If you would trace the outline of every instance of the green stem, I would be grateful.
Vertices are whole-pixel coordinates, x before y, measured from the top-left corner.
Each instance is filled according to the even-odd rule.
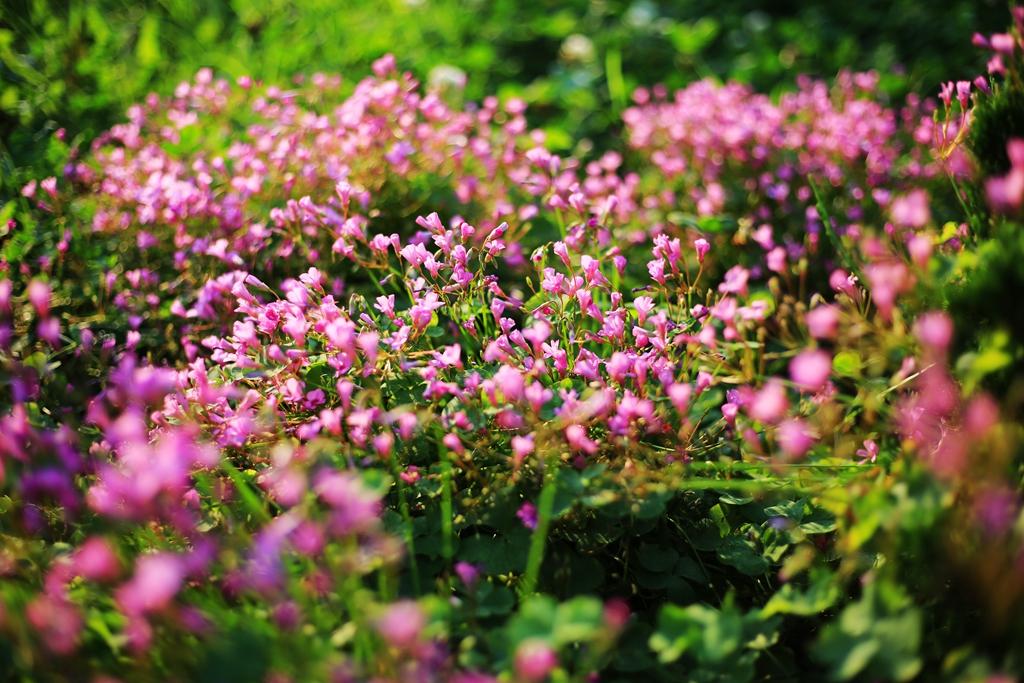
[[[404,521],[405,540],[409,557],[409,563],[414,593],[418,596],[421,592],[421,586],[415,546],[413,524],[407,497],[405,483],[400,474],[400,470],[396,459],[392,457],[391,461],[393,474],[398,490],[400,512]]]
[[[853,274],[857,277],[862,286],[866,286],[867,283],[855,260],[834,230],[830,213],[822,195],[817,185],[809,175],[807,179],[816,200],[816,207],[824,229],[843,265]]]
[[[528,553],[526,570],[520,585],[520,597],[524,598],[534,593],[543,559],[553,510],[556,491],[557,472],[554,459],[549,459],[545,467],[545,481],[538,502],[538,516],[537,525],[533,533]]]
[[[625,108],[628,103],[625,83],[622,70],[622,57],[621,52],[618,48],[608,49],[605,62],[606,79],[610,99],[618,112]]]
[[[449,569],[454,555],[452,485],[452,472],[451,463],[447,453],[444,454],[441,464],[442,490],[441,511],[442,546],[442,554]]]

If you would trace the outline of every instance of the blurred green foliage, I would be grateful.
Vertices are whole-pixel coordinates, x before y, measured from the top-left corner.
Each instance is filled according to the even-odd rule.
[[[87,140],[119,119],[128,105],[152,91],[165,94],[205,65],[226,76],[248,75],[282,83],[292,76],[322,71],[361,77],[372,60],[389,51],[421,78],[458,74],[438,67],[455,67],[469,76],[465,97],[477,100],[489,94],[524,97],[531,105],[532,122],[547,129],[550,143],[583,154],[606,145],[634,86],[662,82],[673,88],[704,76],[738,79],[766,91],[790,85],[793,72],[832,77],[840,68],[876,69],[885,74],[883,89],[896,97],[910,91],[933,92],[942,80],[972,76],[982,69],[982,57],[965,38],[967,27],[982,31],[999,29],[1005,17],[1002,0],[949,0],[927,4],[915,0],[759,1],[551,0],[305,0],[298,2],[278,0],[5,0],[0,18],[0,194],[9,194],[29,177],[51,171],[45,161],[46,137],[64,127],[71,139]]]

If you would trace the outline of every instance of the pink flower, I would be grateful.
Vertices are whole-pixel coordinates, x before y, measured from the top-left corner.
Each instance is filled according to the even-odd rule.
[[[571,268],[571,261],[566,243],[561,241],[556,241],[552,246],[553,251],[567,268]]]
[[[511,440],[511,446],[514,459],[517,463],[522,461],[534,451],[534,438],[532,434],[524,436],[514,436]]]
[[[454,571],[464,585],[471,589],[478,582],[481,572],[478,567],[468,562],[461,561],[454,564]]]
[[[841,269],[836,269],[830,275],[829,280],[829,284],[832,289],[843,293],[851,297],[855,297],[857,293],[855,284],[857,280],[856,276],[852,275]]]
[[[931,256],[933,248],[932,241],[924,235],[916,234],[909,239],[907,243],[908,252],[914,264],[921,268],[925,268]]]
[[[516,515],[525,527],[532,530],[536,528],[538,520],[536,506],[530,502],[524,502],[517,511]]]
[[[685,414],[687,410],[690,398],[693,392],[692,388],[689,384],[681,383],[673,383],[667,388],[666,392],[671,402],[677,411],[681,414]]]
[[[784,248],[780,246],[772,249],[766,256],[766,265],[771,272],[781,273],[785,270],[786,262],[786,252]]]
[[[772,378],[756,393],[748,409],[748,413],[753,419],[770,424],[776,422],[782,418],[788,408],[788,402],[783,384],[776,378]]]
[[[389,53],[388,53],[374,61],[372,65],[372,69],[375,75],[379,78],[384,78],[394,72],[397,69],[395,56]]]
[[[543,681],[558,665],[557,654],[544,641],[537,639],[529,639],[522,642],[516,650],[515,659],[515,669],[518,676],[524,680],[533,683]]]
[[[157,612],[168,606],[180,589],[185,577],[184,565],[180,556],[169,553],[157,553],[140,557],[136,562],[135,572],[131,579],[116,590],[116,600],[122,611],[128,616]]]
[[[986,190],[988,201],[993,210],[1000,213],[1013,213],[1019,210],[1024,202],[1024,140],[1018,139],[1013,139],[1008,142],[1007,151],[1011,164],[1010,170],[1006,176],[990,178],[986,184]]]
[[[50,197],[52,199],[56,198],[57,192],[56,185],[57,187],[57,179],[51,176],[41,181],[40,186]]]
[[[860,458],[862,463],[875,463],[879,452],[879,448],[877,444],[874,440],[868,439],[863,442],[863,447],[857,450],[856,455]]]
[[[391,453],[395,440],[393,435],[390,431],[386,431],[374,436],[372,440],[373,447],[377,454],[383,458],[387,458]]]
[[[442,438],[442,442],[446,448],[459,455],[461,455],[465,452],[465,448],[458,436],[453,433],[448,433]]]
[[[493,380],[495,387],[499,390],[506,401],[513,402],[517,402],[523,398],[525,387],[525,380],[521,371],[508,365],[502,365],[494,375]]]
[[[906,265],[900,261],[886,261],[871,264],[865,269],[873,300],[883,318],[889,321],[898,296],[908,290],[913,285],[913,279]]]
[[[794,458],[803,457],[813,444],[816,439],[802,419],[794,418],[782,422],[777,429],[776,437],[781,448],[785,454]]]
[[[837,336],[839,319],[839,309],[835,305],[824,304],[816,307],[806,314],[806,321],[810,335],[818,339],[833,339]]]
[[[655,305],[654,301],[651,297],[643,296],[639,296],[634,300],[633,304],[637,314],[638,323],[643,326],[648,316],[654,309]]]
[[[699,395],[709,388],[714,383],[714,378],[712,374],[706,371],[702,370],[698,372],[695,389],[695,393]]]
[[[389,606],[385,612],[376,621],[377,632],[393,647],[403,650],[410,650],[418,641],[426,622],[425,616],[420,608],[414,601],[404,600]]]
[[[590,454],[597,452],[598,446],[595,442],[588,438],[586,429],[582,425],[574,424],[566,427],[565,432],[566,439],[570,447],[575,451],[581,451]]]
[[[989,43],[993,51],[1008,54],[1012,54],[1015,48],[1016,42],[1012,35],[1005,33],[993,34],[990,38]]]
[[[0,312],[7,313],[11,312],[11,298],[13,290],[13,283],[8,279],[2,279],[0,282]]]
[[[627,624],[631,615],[631,610],[627,601],[622,598],[611,598],[605,604],[603,610],[603,616],[605,624],[614,631],[619,631],[624,628]]]
[[[38,596],[27,605],[25,612],[28,622],[41,635],[41,639],[49,650],[60,655],[66,655],[72,653],[78,645],[83,625],[83,618],[74,604],[65,599],[44,594]]]
[[[953,323],[949,316],[942,312],[929,312],[918,317],[915,326],[915,333],[921,343],[933,351],[943,353],[948,349],[953,337]]]
[[[705,238],[698,238],[693,243],[698,259],[699,263],[703,264],[706,256],[710,249],[710,244]]]
[[[52,347],[57,348],[60,343],[60,323],[55,317],[46,317],[39,322],[37,326],[37,333],[40,338]]]
[[[789,370],[792,380],[803,390],[811,392],[820,391],[826,384],[831,373],[832,366],[831,357],[826,352],[819,350],[808,350],[800,353],[790,361]]]
[[[73,556],[73,564],[77,573],[85,579],[93,581],[109,581],[115,579],[120,572],[120,563],[109,542],[101,537],[93,537],[86,540],[75,552]]]
[[[652,260],[647,263],[647,269],[651,278],[660,284],[665,284],[666,280],[664,273],[665,265],[665,260],[660,258]]]
[[[46,317],[50,311],[51,299],[51,290],[48,284],[40,280],[32,280],[27,287],[27,297],[29,302],[33,306],[40,317]]]
[[[718,287],[718,292],[725,293],[746,294],[749,275],[749,271],[742,266],[736,265],[729,269],[725,274],[723,282]]]
[[[964,426],[970,435],[978,439],[984,437],[999,421],[1000,415],[999,406],[989,394],[981,393],[971,399],[964,414]]]

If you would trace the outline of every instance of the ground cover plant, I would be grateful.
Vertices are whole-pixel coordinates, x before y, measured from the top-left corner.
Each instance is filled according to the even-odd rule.
[[[965,35],[987,67],[982,75],[956,74],[938,90],[891,98],[878,71],[842,71],[833,79],[798,78],[774,97],[743,83],[701,79],[675,89],[651,82],[632,91],[606,151],[578,154],[531,124],[528,102],[516,96],[468,98],[461,81],[423,83],[392,54],[379,56],[366,74],[311,74],[295,83],[224,77],[209,69],[132,105],[122,120],[87,143],[59,128],[45,140],[45,160],[58,171],[27,180],[3,207],[0,247],[0,676],[5,680],[399,681],[866,680],[1011,681],[1023,673],[1024,527],[1021,444],[1024,260],[1024,10],[1013,9],[1006,32]]]

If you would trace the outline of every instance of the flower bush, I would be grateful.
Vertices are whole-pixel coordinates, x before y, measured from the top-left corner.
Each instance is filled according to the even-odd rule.
[[[988,76],[944,86],[937,101],[912,95],[896,108],[878,96],[878,73],[841,73],[833,84],[803,79],[778,100],[737,85],[700,81],[671,95],[659,86],[635,91],[621,147],[586,160],[556,154],[518,99],[459,105],[381,57],[358,84],[318,73],[291,90],[202,71],[167,97],[151,96],[86,150],[50,141],[62,172],[24,186],[1,241],[0,354],[5,389],[0,397],[1,658],[14,680],[79,677],[85,680],[579,681],[604,680],[1011,680],[1023,671],[1024,519],[1021,510],[1021,317],[1012,297],[1021,290],[1022,114],[1022,10],[1009,33],[974,39],[992,54]]]

